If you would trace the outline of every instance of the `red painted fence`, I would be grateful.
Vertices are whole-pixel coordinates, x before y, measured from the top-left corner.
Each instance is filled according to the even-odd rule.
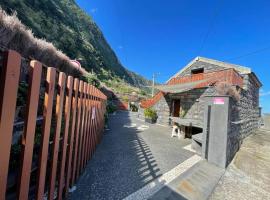
[[[41,143],[39,150],[36,174],[36,183],[34,187],[34,199],[42,200],[46,191],[48,198],[52,200],[56,194],[58,199],[66,198],[68,193],[68,189],[73,186],[76,181],[90,159],[97,145],[101,139],[104,125],[104,116],[107,97],[95,87],[79,79],[68,76],[62,72],[58,72],[55,68],[45,67],[37,61],[30,61],[28,83],[28,94],[26,106],[26,116],[24,120],[24,128],[21,143],[21,162],[17,179],[17,186],[16,199],[24,200],[29,198],[31,182],[31,176],[33,172],[33,153],[36,130],[36,122],[42,84],[40,83],[45,82],[45,96],[43,102],[43,117],[41,139]],[[3,56],[3,64],[1,69],[0,84],[0,200],[6,199],[6,192],[8,183],[10,154],[12,142],[14,121],[20,74],[21,61],[21,57],[16,51],[6,51]],[[45,80],[42,80],[43,73],[47,74]],[[51,129],[53,124],[55,124],[55,128]],[[55,118],[52,117],[55,112]]]

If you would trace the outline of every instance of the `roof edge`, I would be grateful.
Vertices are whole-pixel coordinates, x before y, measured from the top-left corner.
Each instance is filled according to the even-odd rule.
[[[245,66],[238,65],[229,63],[216,60],[203,57],[198,56],[196,57],[184,67],[179,71],[167,80],[166,83],[167,83],[173,78],[174,78],[180,74],[188,68],[193,64],[198,61],[201,61],[212,64],[227,68],[233,68],[235,69],[242,74],[248,74],[252,72],[250,68]]]

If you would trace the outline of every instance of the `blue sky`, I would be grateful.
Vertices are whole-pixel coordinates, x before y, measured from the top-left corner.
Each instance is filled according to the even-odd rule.
[[[151,80],[152,73],[159,73],[157,78],[160,83],[164,82],[196,56],[201,56],[251,67],[263,84],[260,101],[263,108],[263,112],[270,112],[270,44],[270,1],[266,0],[200,0],[119,0],[76,0],[79,6],[89,14],[99,26],[103,32],[107,40],[116,53],[123,65],[129,69],[140,74]]]

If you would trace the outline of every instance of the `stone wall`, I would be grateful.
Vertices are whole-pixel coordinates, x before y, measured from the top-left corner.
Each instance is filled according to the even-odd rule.
[[[169,125],[169,120],[171,105],[171,101],[169,97],[165,95],[164,97],[160,97],[162,98],[152,107],[155,111],[156,110],[158,116],[157,121],[158,124],[167,125]],[[145,119],[144,114],[144,109],[140,107],[139,106],[138,114],[138,118],[142,120],[144,120]]]
[[[204,103],[203,96],[207,95],[214,95],[216,92],[214,88],[210,87],[211,88],[207,88],[195,89],[187,92],[176,94],[170,94],[166,95],[159,100],[153,107],[157,112],[158,116],[157,123],[164,125],[169,125],[169,117],[171,116],[172,110],[172,101],[175,99],[180,99],[182,107],[188,111],[184,117],[184,118],[191,119],[195,119],[200,120],[202,124],[203,122],[204,108]],[[140,119],[144,119],[144,109],[140,108],[138,112],[138,116]]]
[[[212,64],[201,61],[197,61],[179,75],[179,77],[191,75],[191,71],[197,69],[204,68],[204,73],[212,72],[214,71],[218,71],[222,70],[227,69],[227,68]]]
[[[169,125],[169,120],[171,105],[171,99],[167,96],[169,95],[166,95],[160,99],[158,103],[156,103],[153,107],[157,112],[158,117],[157,119],[157,123],[164,125]]]
[[[229,158],[228,161],[231,161],[236,153],[240,147],[243,140],[253,132],[259,128],[260,124],[260,119],[259,96],[259,88],[256,84],[254,80],[249,75],[245,75],[244,80],[244,89],[241,89],[241,97],[239,102],[232,100],[231,105],[229,116],[230,129],[228,135],[228,149],[227,153]]]
[[[214,95],[216,92],[214,88],[212,87],[207,88],[196,89],[186,92],[177,94],[173,94],[169,95],[171,99],[180,99],[180,103],[183,109],[187,111],[186,115],[182,118],[200,120],[202,124],[203,123],[204,113],[204,101],[203,97],[206,96]]]

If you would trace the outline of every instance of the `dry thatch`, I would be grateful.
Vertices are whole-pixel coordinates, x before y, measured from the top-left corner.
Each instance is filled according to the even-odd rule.
[[[48,66],[57,68],[62,71],[66,72],[68,74],[76,76],[84,74],[83,70],[75,66],[71,63],[69,58],[63,53],[55,48],[53,44],[46,41],[42,39],[35,38],[31,30],[21,23],[21,21],[17,18],[16,13],[9,15],[0,7],[0,45],[5,48],[14,50],[20,53],[23,57],[27,58],[31,58],[39,61],[43,63]]]
[[[240,91],[236,89],[236,87],[232,85],[225,82],[219,82],[215,85],[216,91],[217,91],[219,95],[229,95],[233,97],[236,101],[239,101],[241,97],[240,95]]]

